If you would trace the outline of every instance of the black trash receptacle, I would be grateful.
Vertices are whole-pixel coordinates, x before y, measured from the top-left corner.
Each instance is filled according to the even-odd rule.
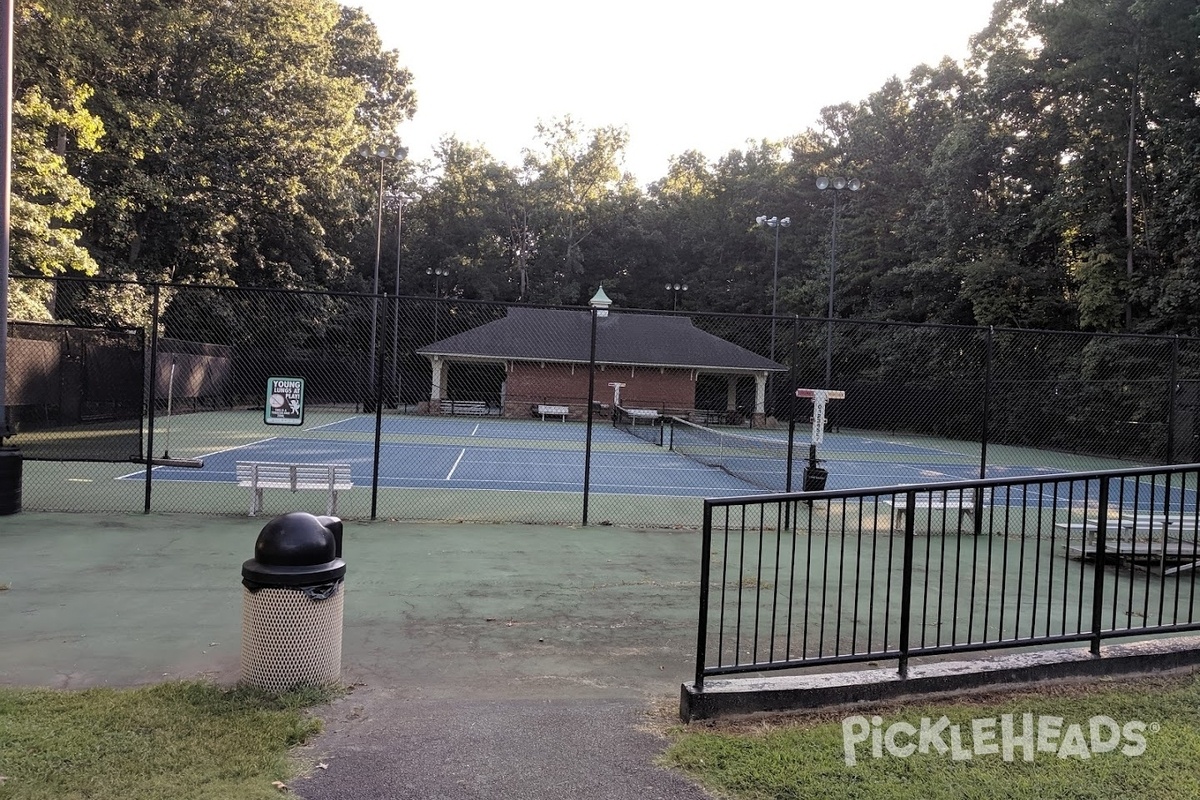
[[[22,510],[22,479],[23,457],[21,452],[17,447],[0,445],[0,515],[10,515]],[[0,425],[3,425],[2,417],[4,409],[0,409]]]
[[[820,467],[806,467],[803,476],[803,491],[821,491],[825,488],[828,476],[828,471]]]
[[[330,686],[340,682],[345,563],[342,556],[342,520],[297,512],[278,517],[263,527],[255,544],[255,558],[243,563],[243,616],[240,682],[268,691],[279,692],[302,686]]]

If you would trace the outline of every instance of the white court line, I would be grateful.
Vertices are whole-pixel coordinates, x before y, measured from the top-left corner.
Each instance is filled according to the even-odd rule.
[[[350,417],[320,425],[303,428],[304,432],[318,430],[322,428],[340,424],[344,422],[352,421],[358,419],[358,417]]]
[[[245,444],[203,454],[199,457],[202,459],[221,454],[231,452],[244,448],[249,447],[273,441],[280,437],[274,436]],[[114,480],[128,479],[137,476],[146,474],[144,469],[140,469],[136,471],[125,475],[117,476]],[[171,465],[153,465],[151,470],[156,470],[162,467],[166,467]]]
[[[465,454],[465,448],[460,451],[460,453],[446,477],[445,480],[451,480],[458,466]]]
[[[470,435],[473,436],[477,435],[478,432],[481,425],[481,423],[477,423],[475,427]]]

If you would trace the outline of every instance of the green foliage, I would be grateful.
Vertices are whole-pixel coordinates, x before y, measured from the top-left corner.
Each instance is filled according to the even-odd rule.
[[[568,117],[537,125],[522,164],[505,166],[483,149],[448,138],[430,164],[384,161],[384,187],[423,194],[400,218],[389,204],[377,231],[379,159],[357,155],[360,145],[397,145],[417,106],[413,78],[362,11],[327,0],[188,0],[98,4],[76,0],[20,0],[16,10],[13,265],[19,273],[124,276],[181,283],[367,290],[374,272],[379,234],[381,284],[412,294],[432,293],[428,270],[449,270],[441,285],[453,297],[583,304],[601,283],[618,305],[670,308],[666,282],[688,282],[680,308],[768,314],[777,284],[779,314],[823,317],[832,278],[835,316],[924,322],[1191,333],[1200,331],[1200,113],[1200,13],[1178,0],[1001,0],[962,64],[946,59],[887,81],[866,97],[829,106],[810,127],[780,141],[760,141],[710,160],[682,143],[666,174],[643,191],[621,170],[629,134],[615,126],[587,127]],[[839,195],[814,188],[817,175],[857,177],[864,191]],[[779,240],[776,282],[774,237],[752,222],[761,214],[792,218]],[[109,315],[115,321],[140,316],[133,297]]]
[[[84,107],[93,92],[84,87],[68,85],[68,98],[60,105],[54,104],[34,85],[13,102],[13,169],[11,211],[11,267],[15,274],[53,275],[71,273],[89,275],[97,273],[97,264],[86,249],[78,244],[80,230],[70,226],[92,207],[93,201],[88,188],[68,171],[66,153],[68,147],[74,156],[96,151],[104,131],[101,121]]]
[[[167,800],[219,798],[272,798],[281,794],[272,782],[289,780],[292,769],[287,749],[303,743],[320,730],[319,722],[302,714],[302,708],[325,699],[318,694],[288,695],[277,698],[246,689],[231,690],[205,683],[171,683],[132,690],[92,689],[79,692],[7,689],[0,692],[0,773],[6,777],[0,795],[15,800],[85,797],[100,800],[134,797]]]
[[[1019,726],[1023,714],[1064,719],[1063,731],[1071,724],[1081,724],[1084,737],[1090,737],[1089,719],[1104,716],[1122,725],[1137,720],[1147,725],[1145,753],[1131,757],[1118,751],[1066,757],[1040,751],[1032,761],[1025,761],[1019,749],[1009,762],[999,753],[958,760],[931,747],[906,757],[872,757],[870,741],[860,745],[854,765],[847,765],[841,720],[850,713],[773,724],[768,721],[728,732],[678,728],[662,762],[685,772],[711,790],[739,800],[767,800],[816,797],[861,800],[903,798],[1106,798],[1110,797],[1175,798],[1200,796],[1200,784],[1191,765],[1200,753],[1200,689],[1194,679],[1179,685],[1136,685],[1127,689],[1053,690],[1011,699],[995,697],[978,701],[866,711],[866,718],[879,714],[884,728],[901,721],[919,728],[923,717],[938,721],[943,715],[963,731],[962,743],[970,749],[971,721],[1013,714]],[[947,747],[951,736],[942,735]]]

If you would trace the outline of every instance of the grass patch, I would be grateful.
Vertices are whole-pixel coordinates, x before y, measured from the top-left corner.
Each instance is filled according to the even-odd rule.
[[[1124,797],[1169,800],[1200,797],[1200,677],[1178,681],[1142,682],[1126,687],[1048,689],[1037,693],[987,697],[950,704],[894,707],[797,718],[676,726],[668,732],[672,741],[661,763],[681,770],[712,791],[741,800],[798,800],[802,798],[854,798],[860,800],[907,798],[1029,798],[1061,800]],[[843,738],[843,721],[855,714],[868,729],[873,716],[882,734],[895,723],[906,723],[919,733],[911,737],[902,732],[894,741],[898,747],[918,742],[923,717],[935,725],[944,715],[951,726],[958,723],[962,750],[972,754],[958,761],[932,744],[909,755],[895,755],[884,745],[875,758],[870,737],[854,748],[854,765],[849,764]],[[988,745],[1001,743],[1001,716],[1011,714],[1016,735],[1023,731],[1023,715],[1032,713],[1034,725],[1053,717],[1063,718],[1058,734],[1048,738],[1057,749],[1070,742],[1066,752],[1034,752],[1033,762],[1023,760],[1023,749],[1015,745],[1009,762],[1002,753],[988,754]],[[1091,718],[1106,717],[1122,727],[1131,722],[1144,722],[1144,753],[1130,756],[1121,749],[1136,742],[1121,733],[1115,750],[1099,752],[1110,738],[1111,728],[1099,728],[1101,747],[1091,748]],[[982,754],[974,751],[972,720],[996,719],[994,740],[985,740]],[[1083,738],[1073,741],[1067,732],[1076,723]],[[952,736],[947,728],[938,738],[950,749]]]
[[[320,722],[304,713],[304,707],[327,700],[330,695],[314,690],[276,697],[245,688],[229,689],[202,682],[179,682],[134,689],[90,689],[76,692],[0,688],[0,800],[130,800],[196,800],[278,798],[281,790],[272,783],[289,779],[296,766],[289,758],[288,749],[303,743],[320,730]]]

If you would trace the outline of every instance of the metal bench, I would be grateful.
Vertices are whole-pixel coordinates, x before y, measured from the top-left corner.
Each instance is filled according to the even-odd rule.
[[[494,414],[492,410],[485,401],[447,400],[441,402],[440,410],[443,414],[458,415],[487,416]]]
[[[957,512],[959,528],[961,529],[964,518],[974,518],[975,504],[972,499],[965,497],[947,497],[923,495],[917,495],[912,511],[922,510],[927,511],[932,515],[937,511],[950,512]],[[905,525],[905,518],[909,511],[906,497],[902,495],[892,499],[885,499],[880,502],[891,508],[891,520],[893,527],[903,529]]]
[[[560,416],[564,422],[570,412],[569,406],[560,405],[538,404],[534,407],[533,414],[540,415],[543,422],[547,416]]]
[[[336,515],[338,492],[353,488],[349,464],[314,464],[275,462],[240,462],[236,463],[238,486],[252,489],[249,516],[255,516],[262,508],[263,489],[287,489],[293,492],[304,490],[327,492],[327,506],[326,515]]]

